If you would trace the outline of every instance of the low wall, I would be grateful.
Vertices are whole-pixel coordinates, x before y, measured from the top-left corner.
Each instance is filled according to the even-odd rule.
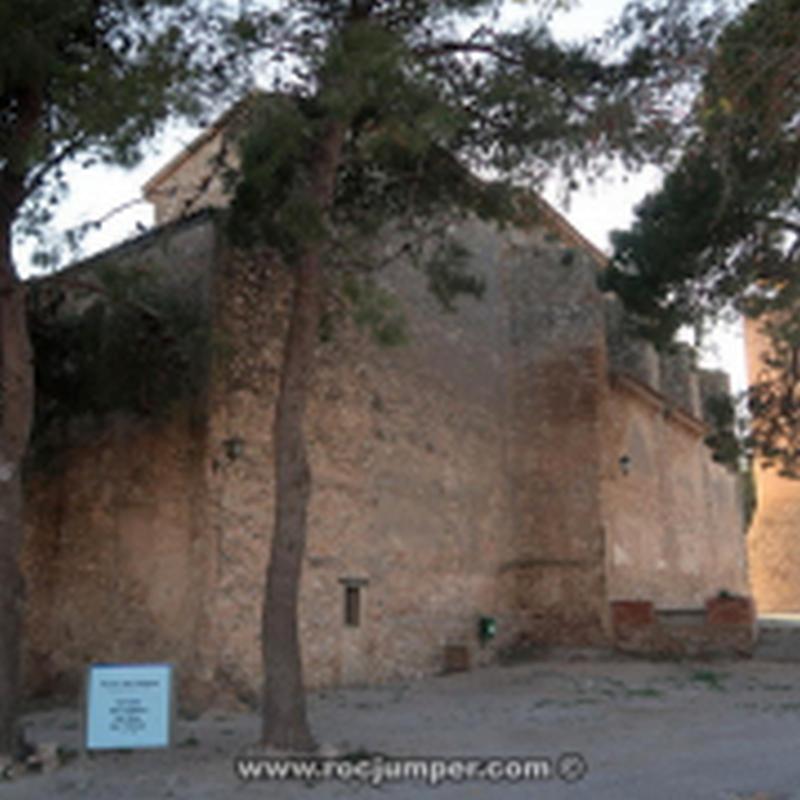
[[[610,603],[614,646],[622,652],[649,657],[690,658],[720,656],[748,656],[752,654],[756,641],[755,607],[751,599],[744,597],[711,597],[700,609],[658,609],[651,601],[635,600],[623,600]]]

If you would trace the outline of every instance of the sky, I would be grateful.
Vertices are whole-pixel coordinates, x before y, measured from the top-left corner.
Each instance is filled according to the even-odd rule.
[[[141,200],[141,185],[167,161],[182,150],[201,130],[183,125],[170,125],[150,145],[143,161],[134,169],[99,167],[84,169],[76,165],[68,168],[66,177],[71,191],[58,209],[55,224],[56,230],[63,230],[106,217],[112,210],[124,207],[124,211],[112,215],[100,229],[89,234],[83,244],[83,255],[91,255],[153,225],[152,208]],[[637,174],[616,173],[591,186],[585,186],[571,195],[567,204],[555,183],[545,188],[544,195],[584,235],[604,251],[609,249],[608,234],[612,229],[625,229],[633,218],[633,208],[648,193],[659,186],[661,175],[654,167]],[[625,0],[583,0],[568,12],[555,15],[552,24],[554,33],[558,38],[573,39],[599,34],[623,7]],[[741,326],[734,324],[716,330],[700,360],[704,366],[724,368],[731,376],[733,388],[740,391],[746,384]],[[22,244],[14,251],[22,273],[30,275],[30,245]],[[508,2],[508,19],[512,21],[530,12],[532,3]]]

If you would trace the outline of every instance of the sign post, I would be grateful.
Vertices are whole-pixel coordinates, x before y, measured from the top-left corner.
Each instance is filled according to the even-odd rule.
[[[88,667],[84,716],[84,747],[89,750],[132,749],[169,747],[172,739],[174,712],[174,690],[173,669],[170,664],[95,664]]]

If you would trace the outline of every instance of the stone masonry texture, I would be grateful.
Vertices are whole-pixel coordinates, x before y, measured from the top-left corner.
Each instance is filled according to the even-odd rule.
[[[487,280],[483,299],[462,298],[455,313],[441,310],[414,269],[400,264],[382,278],[407,313],[411,341],[400,347],[383,348],[346,320],[319,346],[307,427],[313,473],[309,539],[301,591],[301,631],[306,683],[313,687],[376,683],[440,672],[454,647],[474,666],[494,659],[500,651],[523,645],[599,645],[611,642],[610,601],[642,599],[663,607],[698,607],[721,590],[747,594],[745,548],[736,479],[709,458],[688,364],[670,365],[684,400],[662,396],[657,358],[620,338],[607,302],[596,287],[597,261],[567,229],[543,223],[503,231],[472,221],[459,234],[471,253],[472,269]],[[272,419],[287,314],[289,278],[266,254],[228,248],[213,214],[166,226],[160,233],[107,258],[146,263],[179,279],[165,281],[165,291],[194,292],[206,310],[211,334],[205,391],[158,419],[114,417],[96,422],[94,433],[77,439],[45,470],[33,471],[28,484],[29,514],[25,564],[28,580],[26,676],[30,692],[75,691],[88,662],[168,660],[177,665],[183,706],[256,702],[261,684],[260,608],[272,526]],[[484,615],[497,620],[497,638],[482,643],[477,624]],[[360,624],[347,625],[344,596],[358,594]]]
[[[781,475],[776,467],[766,468],[757,458],[754,465],[757,491],[757,506],[748,538],[748,546],[754,597],[759,613],[800,612],[800,551],[797,546],[800,529],[800,481]],[[765,366],[764,357],[770,355],[770,346],[759,321],[748,320],[745,327],[749,379],[751,384],[769,378],[769,369]]]

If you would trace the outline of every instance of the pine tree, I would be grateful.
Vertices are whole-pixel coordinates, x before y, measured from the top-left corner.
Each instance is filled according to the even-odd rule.
[[[15,723],[20,691],[20,640],[24,590],[19,561],[23,537],[22,467],[31,428],[34,394],[31,350],[26,319],[26,290],[12,257],[12,236],[16,231],[37,232],[64,190],[63,166],[72,158],[129,164],[137,159],[142,143],[170,113],[196,111],[202,103],[197,88],[212,92],[220,86],[210,65],[218,65],[216,77],[224,81],[225,64],[217,35],[225,21],[208,3],[157,0],[1,0],[0,5],[0,293],[0,754],[13,754],[18,745]]]
[[[662,151],[671,132],[669,110],[663,101],[675,76],[694,68],[688,57],[692,14],[686,3],[669,3],[660,15],[649,6],[625,18],[616,60],[587,45],[561,46],[548,33],[546,9],[560,4],[530,2],[531,22],[510,30],[502,28],[498,15],[504,3],[487,0],[339,0],[300,0],[278,4],[266,15],[247,7],[237,29],[257,51],[290,68],[290,73],[260,104],[243,145],[241,175],[232,209],[231,230],[237,243],[260,242],[273,248],[293,277],[294,289],[273,428],[276,508],[263,611],[264,694],[262,736],[264,746],[303,751],[314,746],[305,710],[297,620],[298,594],[306,539],[311,479],[303,427],[325,286],[337,272],[370,259],[355,257],[360,243],[390,231],[405,255],[417,255],[433,290],[445,304],[461,291],[479,292],[479,284],[461,268],[455,245],[447,239],[448,224],[473,215],[502,224],[521,214],[521,191],[537,187],[543,176],[561,168],[568,175],[600,158],[618,156],[634,161]],[[438,242],[433,251],[419,242]]]
[[[664,346],[682,325],[694,325],[732,306],[750,317],[767,319],[767,333],[774,345],[770,377],[751,389],[750,406],[754,421],[751,446],[795,475],[800,463],[800,406],[797,399],[799,342],[796,319],[800,292],[800,9],[798,0],[757,0],[727,26],[718,41],[693,111],[692,134],[682,159],[666,178],[660,191],[643,200],[631,229],[614,235],[615,256],[605,284],[619,293],[640,322],[642,330]]]

